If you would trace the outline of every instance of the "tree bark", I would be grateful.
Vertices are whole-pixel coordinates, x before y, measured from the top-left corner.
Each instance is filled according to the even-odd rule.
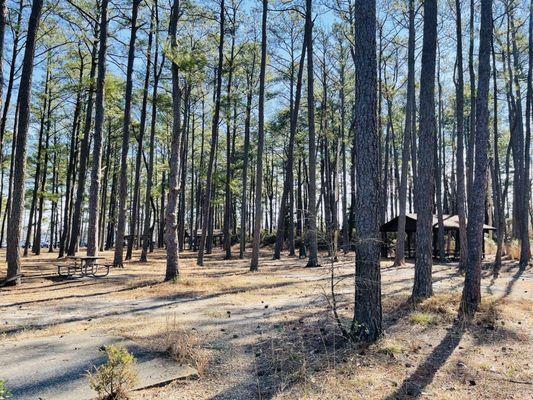
[[[415,17],[414,0],[409,0],[409,28],[408,51],[408,66],[407,97],[405,111],[405,125],[402,149],[402,160],[400,184],[399,199],[399,211],[396,252],[394,266],[402,266],[405,262],[405,236],[406,214],[407,187],[410,147],[413,122],[413,112],[415,105]]]
[[[153,233],[151,227],[151,219],[152,215],[151,211],[152,191],[154,175],[155,141],[157,114],[157,103],[159,80],[162,72],[165,56],[158,71],[159,43],[159,37],[158,33],[159,21],[157,4],[157,0],[152,9],[152,20],[155,15],[155,48],[153,66],[154,79],[152,93],[152,100],[151,121],[149,147],[149,158],[146,182],[145,205],[146,210],[143,231],[142,251],[140,258],[140,262],[146,262],[149,248],[152,241]],[[154,212],[154,220],[157,219]],[[151,35],[153,34],[151,29]]]
[[[106,60],[108,20],[107,16],[109,0],[102,0],[99,39],[98,64],[98,75],[96,85],[95,114],[93,145],[93,157],[91,175],[91,182],[89,196],[89,215],[87,235],[87,256],[95,256],[97,252],[98,224],[99,198],[100,190],[102,139],[104,116]]]
[[[202,219],[203,225],[202,234],[200,240],[197,258],[197,265],[204,266],[204,254],[209,227],[212,191],[212,183],[216,152],[218,140],[221,100],[221,91],[223,67],[223,57],[225,22],[225,0],[221,0],[220,9],[220,27],[218,53],[218,64],[216,72],[216,86],[214,96],[214,110],[212,122],[212,130],[211,143],[204,198],[202,206]]]
[[[432,296],[432,255],[433,221],[434,177],[434,151],[436,132],[435,109],[435,81],[436,59],[437,21],[437,0],[425,0],[424,5],[424,30],[420,92],[420,131],[418,165],[417,191],[416,195],[417,212],[416,255],[414,285],[412,295],[415,300],[426,298]]]
[[[98,41],[96,38],[100,29],[96,26],[91,56],[91,67],[89,75],[89,87],[87,95],[87,104],[83,132],[83,136],[80,148],[80,157],[78,171],[78,184],[76,192],[76,199],[72,219],[72,228],[70,240],[68,247],[68,255],[73,256],[77,251],[81,228],[84,196],[86,183],[91,133],[91,127],[92,113],[94,102],[93,96],[95,88],[94,82],[96,77],[97,61]]]
[[[356,338],[364,342],[373,342],[381,335],[382,327],[380,256],[379,221],[381,204],[380,199],[379,137],[377,127],[377,71],[376,48],[376,0],[355,0],[355,42],[354,53],[356,82],[355,87],[355,105],[354,110],[357,117],[355,121],[356,181],[356,191],[355,224],[356,229],[355,292],[355,309],[351,330]]]
[[[284,185],[280,205],[278,217],[276,240],[274,254],[274,259],[279,259],[284,241],[286,215],[287,213],[287,200],[293,190],[294,180],[294,148],[301,97],[303,76],[305,56],[307,48],[307,39],[304,33],[304,37],[298,70],[294,103],[290,120],[290,128],[288,149]],[[292,208],[290,211],[289,221],[293,221]],[[292,223],[290,228],[294,230],[294,224]],[[292,243],[291,247],[294,251],[294,246]]]
[[[181,92],[179,80],[179,68],[177,64],[172,61],[172,115],[173,119],[171,148],[169,178],[169,185],[168,202],[166,210],[165,219],[166,230],[165,234],[167,250],[165,281],[170,281],[176,279],[179,274],[179,254],[178,249],[177,226],[178,219],[177,210],[177,205],[179,194],[178,178],[179,174],[180,158],[181,111]],[[171,50],[177,53],[177,26],[180,10],[180,0],[174,0],[171,13],[171,17],[169,29],[169,33],[171,44]]]
[[[492,0],[481,0],[481,14],[478,69],[478,82],[476,102],[476,125],[475,136],[476,142],[475,169],[472,193],[468,200],[468,210],[469,220],[467,229],[468,247],[468,255],[464,286],[460,308],[460,314],[469,317],[473,316],[481,301],[481,292],[480,287],[481,275],[482,243],[484,239],[483,228],[485,208],[487,179],[489,124],[488,99],[491,67],[490,62],[492,35]]]
[[[316,213],[316,145],[315,122],[314,76],[313,49],[313,33],[312,6],[312,0],[306,0],[306,11],[305,34],[307,38],[307,85],[308,121],[309,170],[308,201],[307,216],[308,220],[307,229],[307,238],[309,250],[309,258],[307,263],[307,267],[319,267],[318,254]]]
[[[240,245],[239,258],[243,260],[246,244],[246,226],[247,228],[246,218],[248,213],[247,190],[250,143],[250,134],[251,116],[254,84],[254,80],[256,61],[256,52],[253,50],[251,67],[246,74],[247,89],[246,112],[244,127],[244,143],[243,166],[243,182],[242,187],[241,210],[240,235]]]
[[[128,157],[130,137],[131,112],[133,83],[133,70],[135,58],[135,48],[136,36],[138,28],[137,25],[138,11],[141,0],[133,0],[132,5],[131,27],[126,76],[125,102],[124,111],[122,133],[121,162],[119,185],[119,200],[118,215],[113,264],[119,267],[123,267],[123,255],[124,239],[126,224],[126,204],[128,192],[127,181]],[[135,220],[132,220],[132,226],[135,226]],[[132,242],[134,238],[131,236],[130,241]],[[150,70],[148,65],[147,70]]]
[[[464,270],[466,266],[467,256],[466,214],[465,206],[466,204],[465,181],[464,162],[464,86],[462,33],[461,10],[461,4],[460,0],[456,0],[456,33],[457,41],[456,50],[456,70],[457,74],[456,91],[456,122],[457,126],[456,177],[457,184],[456,193],[456,205],[459,222],[459,228],[460,256],[459,269]]]
[[[44,0],[33,0],[31,12],[28,22],[28,29],[26,37],[26,44],[18,96],[18,105],[19,109],[15,155],[15,166],[13,180],[12,204],[10,214],[7,237],[7,278],[5,284],[10,285],[17,285],[21,283],[21,264],[19,248],[24,207],[27,145],[30,116],[31,88],[33,73],[36,42]]]
[[[267,22],[268,0],[262,0],[262,30],[261,53],[259,84],[258,114],[258,127],[257,150],[255,189],[255,208],[252,253],[250,267],[250,271],[258,271],[259,263],[259,253],[261,234],[262,202],[263,163],[264,133],[265,92],[267,45]]]
[[[531,190],[530,173],[530,162],[531,156],[530,152],[531,134],[531,129],[533,93],[533,70],[533,2],[530,0],[529,11],[528,57],[527,91],[526,98],[526,134],[524,147],[524,166],[523,179],[522,214],[520,219],[521,225],[521,246],[520,259],[519,263],[521,270],[525,270],[528,265],[531,258],[530,242],[529,237],[529,218]]]

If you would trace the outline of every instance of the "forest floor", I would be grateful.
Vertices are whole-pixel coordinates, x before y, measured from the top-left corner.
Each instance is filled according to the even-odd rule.
[[[47,253],[23,259],[24,277],[21,287],[0,289],[0,346],[29,343],[37,338],[53,340],[62,335],[93,334],[123,337],[157,351],[171,351],[176,360],[199,369],[200,378],[174,382],[166,386],[133,392],[131,399],[389,399],[414,397],[448,399],[529,399],[533,388],[532,334],[533,330],[533,274],[530,268],[520,274],[516,263],[507,261],[498,279],[493,279],[489,263],[485,264],[482,281],[483,304],[475,320],[470,326],[461,326],[455,319],[464,278],[457,270],[457,263],[437,264],[433,267],[434,297],[414,307],[409,301],[414,273],[412,262],[398,269],[388,260],[382,261],[383,321],[385,334],[377,343],[365,348],[353,346],[342,338],[330,311],[332,266],[324,256],[321,268],[307,269],[304,261],[289,257],[272,261],[270,249],[263,249],[259,273],[248,273],[248,259],[224,261],[222,252],[207,256],[205,268],[195,267],[195,253],[186,252],[181,255],[181,276],[175,283],[164,283],[165,253],[160,250],[151,255],[149,263],[127,262],[125,269],[113,269],[106,278],[58,279],[56,272],[56,255]],[[335,263],[336,298],[341,319],[349,322],[353,307],[353,254],[348,254]],[[47,368],[36,359],[34,368]],[[0,265],[0,277],[5,275],[5,265]],[[112,252],[104,252],[107,259],[112,260]]]

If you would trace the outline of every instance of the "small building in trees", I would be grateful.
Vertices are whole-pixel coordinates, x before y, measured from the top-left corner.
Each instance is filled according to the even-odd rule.
[[[458,215],[443,215],[443,222],[445,234],[445,251],[446,257],[454,258],[458,258],[460,250],[459,219]],[[406,237],[405,256],[408,258],[416,257],[414,244],[416,236],[415,234],[417,225],[417,213],[406,214],[406,222],[405,227]],[[433,254],[435,258],[439,254],[438,241],[438,215],[433,215]],[[380,231],[386,233],[396,233],[398,230],[398,222],[399,218],[398,216],[380,226]],[[493,231],[497,228],[487,225],[483,225],[483,232]],[[483,240],[483,257],[485,254],[485,244]],[[382,245],[387,247],[387,253],[389,249],[388,242]]]

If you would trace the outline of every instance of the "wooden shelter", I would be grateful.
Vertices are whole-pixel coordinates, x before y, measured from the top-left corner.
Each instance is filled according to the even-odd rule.
[[[459,219],[458,215],[443,215],[443,222],[445,234],[445,239],[447,242],[446,249],[446,256],[458,257],[459,255],[460,244],[459,225]],[[416,232],[417,220],[417,213],[412,213],[410,214],[406,214],[406,222],[405,226],[406,238],[406,244],[405,249],[406,253],[406,257],[410,258],[415,255],[412,244],[415,237],[413,234]],[[433,252],[434,256],[437,256],[439,252],[438,243],[438,216],[433,214]],[[398,223],[399,217],[397,216],[380,227],[380,232],[391,233],[396,233],[398,230]],[[483,225],[483,230],[485,232],[497,230],[493,227],[488,225]],[[453,238],[455,244],[453,252],[447,251],[450,247],[450,243]],[[485,252],[484,240],[483,243],[483,256]]]

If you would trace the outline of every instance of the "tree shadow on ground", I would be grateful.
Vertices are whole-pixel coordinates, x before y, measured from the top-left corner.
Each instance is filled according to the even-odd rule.
[[[385,398],[388,400],[416,398],[421,396],[423,391],[433,380],[436,374],[449,358],[458,346],[464,334],[464,328],[458,320],[448,329],[447,333],[439,344],[426,359],[410,376],[406,378],[397,390],[392,394]]]

